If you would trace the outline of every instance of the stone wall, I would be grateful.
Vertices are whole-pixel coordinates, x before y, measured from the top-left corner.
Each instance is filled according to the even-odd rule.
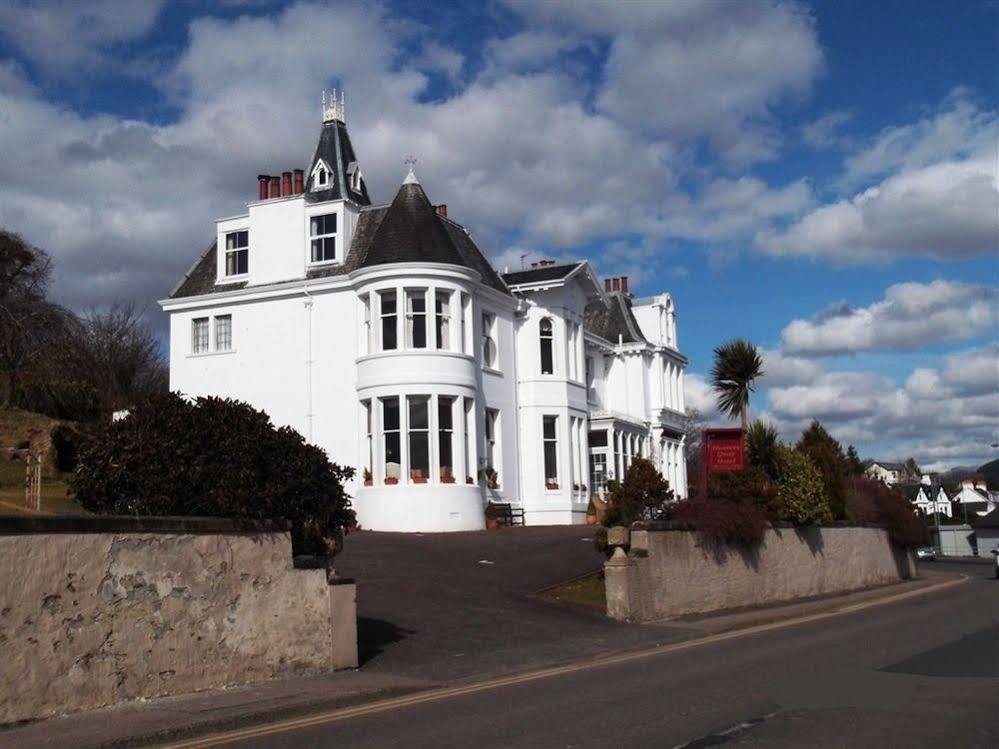
[[[222,520],[114,518],[5,518],[0,521],[0,651],[4,677],[0,684],[0,724],[64,712],[95,708],[126,700],[181,693],[271,678],[281,674],[357,666],[354,587],[329,587],[324,570],[293,570],[290,535],[283,524],[248,524]]]
[[[605,564],[608,614],[617,619],[636,622],[649,622],[726,609],[763,605],[887,584],[916,576],[916,563],[912,554],[892,546],[884,529],[869,527],[776,528],[766,530],[762,544],[752,551],[711,544],[695,532],[674,530],[651,523],[636,525],[631,532],[631,545],[627,556],[619,553]]]

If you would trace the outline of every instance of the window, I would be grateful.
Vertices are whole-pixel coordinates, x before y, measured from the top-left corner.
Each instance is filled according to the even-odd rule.
[[[434,295],[435,301],[435,319],[436,347],[440,350],[446,350],[451,348],[450,343],[450,310],[451,296],[450,292],[437,290]]]
[[[361,305],[362,324],[361,335],[361,351],[366,354],[373,352],[372,338],[370,296],[364,294],[359,297],[359,301]]]
[[[408,348],[422,349],[427,347],[426,323],[426,292],[422,290],[408,290],[406,294],[406,343]]]
[[[311,263],[331,262],[336,260],[337,213],[332,213],[310,217]]]
[[[382,412],[382,428],[384,444],[384,477],[387,483],[397,483],[400,475],[401,454],[400,433],[400,410],[398,397],[381,398]]]
[[[460,322],[460,349],[462,353],[469,353],[469,347],[467,339],[467,320],[470,313],[470,304],[468,295],[462,291],[460,298],[461,306],[460,313],[461,317]]]
[[[393,350],[397,348],[397,296],[395,290],[379,292],[381,323],[381,336],[382,350]]]
[[[471,423],[474,416],[474,400],[470,398],[464,398],[464,417],[462,425],[462,444],[464,464],[466,472],[466,481],[472,477],[473,471],[470,448],[471,443],[470,436]]]
[[[497,465],[498,459],[496,433],[499,414],[498,410],[486,408],[485,411],[485,453],[486,467],[498,470]]]
[[[568,345],[567,356],[567,367],[569,379],[577,381],[578,377],[576,370],[577,360],[576,352],[577,336],[577,324],[569,321],[568,326],[567,347]]]
[[[539,327],[540,339],[541,373],[549,375],[554,373],[553,327],[552,322],[550,318],[543,318],[540,322]]]
[[[215,351],[230,351],[232,348],[232,320],[231,315],[221,315],[215,317]]]
[[[589,432],[588,440],[590,448],[599,447],[606,447],[608,443],[607,440],[607,430],[597,430]]]
[[[232,276],[248,274],[248,229],[243,231],[231,232],[225,235],[226,248],[225,257],[225,276]]]
[[[591,454],[589,458],[590,470],[590,488],[595,492],[602,494],[606,490],[607,482],[607,455],[602,454]]]
[[[454,398],[441,396],[438,400],[438,453],[439,475],[442,481],[454,478],[454,463],[453,456],[454,451],[453,440],[453,414]]]
[[[363,478],[366,483],[370,481],[370,478],[373,471],[373,454],[372,413],[370,400],[365,400],[361,402],[364,410],[365,429],[366,439],[365,449],[366,460],[364,466],[364,474]]]
[[[209,351],[209,318],[197,318],[192,321],[192,343],[191,347],[192,353],[204,353]]]
[[[482,361],[484,367],[495,368],[497,358],[496,345],[494,339],[494,334],[495,316],[489,313],[483,312],[481,317],[482,331]]]
[[[588,400],[596,402],[595,381],[594,369],[595,363],[592,357],[586,357],[585,362],[585,378],[588,397]]]
[[[409,472],[411,480],[415,483],[425,483],[429,477],[430,458],[429,453],[429,396],[409,396],[407,400],[409,421],[408,426]]]
[[[325,186],[328,181],[328,177],[327,170],[321,167],[318,171],[317,182],[319,186]]]
[[[557,435],[557,428],[558,418],[554,416],[543,416],[543,441],[544,471],[546,488],[558,488],[558,477],[557,454],[558,450]]]

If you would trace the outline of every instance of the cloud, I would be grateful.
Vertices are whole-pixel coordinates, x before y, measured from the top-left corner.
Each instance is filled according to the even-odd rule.
[[[820,376],[822,369],[816,362],[805,358],[791,356],[779,350],[767,349],[761,349],[764,375],[759,381],[758,387],[763,388],[787,386],[812,382]]]
[[[912,124],[886,129],[869,144],[847,158],[840,186],[846,188],[874,178],[881,180],[852,195],[821,206],[783,228],[763,228],[756,236],[755,247],[776,257],[796,256],[822,258],[841,264],[891,260],[904,255],[924,255],[945,259],[970,257],[999,249],[999,224],[996,213],[999,196],[996,177],[998,113],[977,109],[965,91],[959,90],[947,98],[941,111]]]
[[[918,348],[942,342],[972,338],[996,329],[999,319],[999,289],[941,280],[926,284],[912,282],[896,284],[886,290],[884,299],[862,308],[854,309],[839,304],[833,311],[825,310],[812,320],[795,320],[785,327],[781,335],[783,349],[793,354],[819,356],[878,350],[901,350]]]
[[[51,72],[62,74],[79,71],[79,67],[88,68],[101,62],[109,48],[114,44],[142,36],[151,29],[164,4],[163,0],[103,0],[97,3],[56,0],[12,0],[0,6],[0,36],[27,57]]]
[[[826,149],[838,146],[844,143],[844,138],[838,133],[842,126],[853,118],[853,113],[846,110],[838,110],[826,114],[815,120],[800,127],[802,140],[807,144],[816,149]]]

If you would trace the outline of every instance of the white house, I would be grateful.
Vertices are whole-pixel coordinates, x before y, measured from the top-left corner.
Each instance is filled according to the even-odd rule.
[[[966,513],[967,517],[984,516],[999,507],[999,492],[990,491],[987,487],[986,483],[983,479],[967,478],[962,481],[959,491],[951,498],[952,502],[961,506],[961,511]]]
[[[887,485],[892,486],[904,481],[908,478],[908,473],[904,464],[900,463],[877,461],[872,461],[865,469],[864,473],[868,478],[881,481]]]
[[[170,318],[170,388],[191,395],[221,395],[246,401],[326,450],[333,461],[357,467],[358,475],[351,490],[361,527],[380,530],[437,531],[483,528],[483,507],[490,500],[522,507],[527,524],[583,523],[591,492],[598,492],[640,455],[655,461],[679,496],[687,494],[683,438],[685,357],[678,350],[675,306],[667,293],[639,300],[630,295],[626,277],[599,281],[588,263],[536,263],[529,269],[499,275],[466,229],[448,216],[445,204],[433,206],[411,170],[390,204],[373,205],[345,125],[342,102],[324,103],[321,135],[308,169],[259,176],[259,195],[242,214],[217,220],[214,240],[162,305]]]
[[[953,516],[953,510],[952,503],[943,487],[924,482],[919,484],[903,484],[897,486],[914,505],[916,510],[924,515],[931,517],[936,514],[949,518]]]

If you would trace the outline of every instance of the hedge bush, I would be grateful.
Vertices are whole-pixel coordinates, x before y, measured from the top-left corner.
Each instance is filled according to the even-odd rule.
[[[798,525],[830,523],[833,518],[829,503],[822,474],[807,455],[798,450],[784,447],[778,451],[779,477],[777,484],[777,495],[780,502],[780,516],[773,519],[789,521]]]
[[[324,554],[342,529],[354,523],[354,514],[343,484],[354,475],[354,469],[333,464],[322,449],[308,443],[290,427],[275,428],[267,415],[242,402],[212,397],[189,400],[172,393],[153,397],[135,407],[127,418],[106,424],[81,452],[70,486],[84,509],[103,514],[208,516],[255,519],[283,518],[291,522],[293,547],[296,554]]]
[[[714,543],[749,548],[755,547],[761,543],[769,522],[766,512],[759,506],[746,502],[723,500],[684,500],[671,507],[669,511],[669,518],[681,527],[697,532]]]
[[[915,548],[929,543],[929,534],[922,520],[914,511],[912,503],[903,495],[888,487],[879,481],[874,481],[861,477],[852,477],[847,480],[847,503],[846,508],[849,518],[855,522],[876,524],[885,526],[892,542],[904,548]]]

